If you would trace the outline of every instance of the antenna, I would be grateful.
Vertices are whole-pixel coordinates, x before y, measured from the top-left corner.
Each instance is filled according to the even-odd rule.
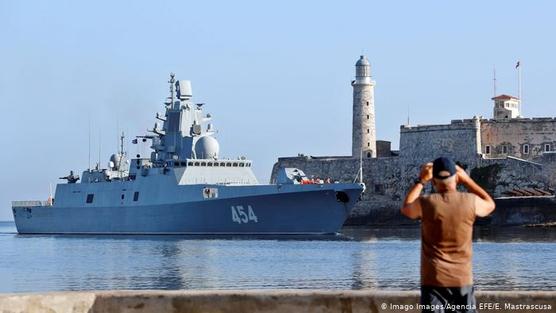
[[[125,134],[122,130],[122,133],[120,137],[120,152],[123,156],[124,152],[124,144]]]
[[[170,73],[170,80],[168,82],[170,85],[170,94],[171,94],[170,98],[171,102],[171,106],[175,105],[174,104],[174,89],[175,77],[175,73]]]
[[[360,153],[359,164],[359,168],[357,173],[353,181],[355,183],[358,179],[360,183],[363,183],[363,163],[362,158],[363,152],[361,149]]]
[[[497,93],[496,92],[496,69],[494,64],[493,69],[493,97],[496,97]]]
[[[90,171],[91,167],[91,119],[89,115],[88,126],[88,168]]]
[[[363,152],[361,149],[360,153],[360,157],[359,174],[359,182],[362,183],[363,183],[363,163],[362,159],[363,161],[362,154],[363,156]]]
[[[47,204],[51,206],[53,205],[52,190],[52,183],[49,183],[49,196],[47,202]]]
[[[99,127],[99,134],[98,151],[98,166],[100,170],[101,156],[101,142],[102,138],[101,134],[101,130]]]
[[[118,171],[119,177],[122,178],[122,173],[123,171],[121,167],[122,167],[122,162],[124,158],[125,153],[124,150],[124,141],[125,135],[123,131],[122,131],[121,135],[119,138],[119,151],[117,159],[118,161],[117,169]]]
[[[519,107],[519,116],[522,116],[521,112],[522,102],[522,86],[521,67],[520,60],[518,60],[516,66],[516,68],[518,72],[518,89]]]
[[[407,108],[407,126],[410,126],[410,106],[408,103]]]

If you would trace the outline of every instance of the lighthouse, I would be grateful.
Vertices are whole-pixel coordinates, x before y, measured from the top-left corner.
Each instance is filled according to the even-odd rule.
[[[376,133],[375,120],[374,97],[374,90],[375,82],[371,79],[370,64],[366,56],[361,56],[355,65],[356,71],[355,80],[352,81],[353,93],[353,110],[352,133],[352,155],[355,159],[361,156],[365,158],[374,158],[377,156],[376,149]]]

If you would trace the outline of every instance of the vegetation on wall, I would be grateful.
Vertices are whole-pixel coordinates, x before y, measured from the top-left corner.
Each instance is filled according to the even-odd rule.
[[[491,194],[493,194],[496,188],[497,183],[499,178],[499,175],[502,169],[502,166],[498,164],[494,164],[482,167],[477,167],[472,169],[470,175],[473,180],[488,192]]]

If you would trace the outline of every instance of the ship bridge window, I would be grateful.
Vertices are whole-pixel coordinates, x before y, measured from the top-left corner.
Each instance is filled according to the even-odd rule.
[[[199,162],[195,162],[194,165],[195,166],[199,166]]]
[[[193,162],[188,162],[188,166],[193,166]]]
[[[181,162],[181,166],[185,166],[184,167],[186,166],[186,162]]]
[[[201,162],[201,166],[206,166],[206,162]]]
[[[213,163],[212,162],[209,162],[208,161],[207,166],[212,167],[213,165]]]
[[[135,193],[134,191],[133,201],[138,201],[139,197],[139,193],[137,190]]]
[[[232,163],[226,163],[226,167],[231,167],[232,165]]]
[[[218,161],[217,163],[216,161],[214,164],[215,167],[218,167],[219,165]]]
[[[238,167],[238,163],[236,162],[234,162],[233,165],[233,167]]]
[[[227,165],[223,162],[221,163],[220,164],[221,167],[225,167]]]
[[[246,165],[244,163],[240,163],[239,165],[240,167],[244,167]]]
[[[86,201],[86,203],[93,203],[94,198],[94,194],[87,194]]]

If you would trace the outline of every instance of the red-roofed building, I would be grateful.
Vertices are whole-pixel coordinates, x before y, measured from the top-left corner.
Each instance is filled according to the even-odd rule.
[[[508,119],[517,118],[521,116],[520,111],[520,99],[516,97],[509,95],[504,94],[491,98],[494,102],[494,108],[493,119]]]

